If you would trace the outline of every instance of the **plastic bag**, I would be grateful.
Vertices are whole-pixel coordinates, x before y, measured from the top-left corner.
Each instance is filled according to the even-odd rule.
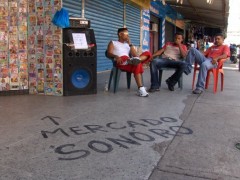
[[[63,8],[62,7],[60,11],[56,11],[52,20],[52,23],[57,26],[62,28],[66,28],[70,26],[69,19],[69,15],[67,10]]]

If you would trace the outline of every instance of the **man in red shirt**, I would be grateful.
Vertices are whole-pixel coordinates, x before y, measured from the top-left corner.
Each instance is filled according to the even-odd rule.
[[[200,94],[203,92],[207,74],[208,70],[212,69],[217,67],[217,64],[219,60],[224,59],[230,56],[230,50],[228,46],[227,45],[223,45],[224,39],[224,35],[219,33],[215,35],[215,41],[214,45],[207,49],[203,54],[195,48],[191,48],[188,53],[186,59],[187,66],[184,72],[187,76],[190,72],[191,74],[192,64],[196,61],[200,66],[197,84],[196,83],[196,88],[193,92],[193,94]]]
[[[170,91],[174,91],[174,87],[175,85],[178,81],[186,67],[186,64],[182,61],[180,59],[186,56],[187,52],[187,48],[186,46],[182,44],[183,38],[183,34],[179,32],[175,34],[175,41],[173,42],[167,42],[164,47],[153,54],[153,58],[161,55],[161,58],[156,58],[152,61],[150,66],[151,76],[151,86],[148,92],[152,92],[159,91],[159,84],[158,69],[162,67],[169,67],[176,68],[176,70],[174,74],[166,80],[166,82]]]

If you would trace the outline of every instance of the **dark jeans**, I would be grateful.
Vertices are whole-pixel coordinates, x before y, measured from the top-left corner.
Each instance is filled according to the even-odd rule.
[[[163,67],[176,68],[176,70],[174,74],[170,77],[168,79],[169,84],[170,84],[173,86],[177,83],[182,74],[186,67],[186,63],[180,60],[178,61],[171,60],[163,58],[158,58],[153,60],[150,65],[151,79],[151,88],[154,89],[158,89],[159,87],[159,74],[158,76],[159,69]]]

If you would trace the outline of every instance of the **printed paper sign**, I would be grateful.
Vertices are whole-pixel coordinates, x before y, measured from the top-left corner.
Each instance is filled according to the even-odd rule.
[[[72,33],[73,40],[75,48],[76,49],[88,49],[88,46],[85,33]]]

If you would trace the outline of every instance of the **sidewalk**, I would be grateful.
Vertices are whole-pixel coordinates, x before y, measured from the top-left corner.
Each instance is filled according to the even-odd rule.
[[[57,180],[61,179],[72,180],[163,180],[168,179],[172,180],[207,179],[240,179],[240,151],[234,147],[236,142],[240,142],[239,105],[240,100],[239,93],[239,80],[240,72],[233,70],[230,64],[226,64],[230,68],[225,70],[225,82],[224,91],[213,95],[211,83],[208,90],[199,96],[191,94],[192,75],[184,76],[183,85],[183,90],[177,89],[173,92],[169,91],[163,80],[161,91],[153,93],[147,98],[137,97],[136,92],[136,86],[133,79],[131,89],[127,90],[125,74],[121,75],[119,90],[116,94],[109,92],[104,92],[104,83],[109,77],[109,72],[98,73],[98,93],[93,95],[58,97],[24,95],[18,96],[0,97],[0,136],[0,174],[1,180],[29,179],[40,180]],[[150,84],[149,68],[144,75],[144,85],[149,88]],[[163,79],[165,79],[173,72],[163,72]]]
[[[239,170],[240,166],[240,151],[235,146],[235,144],[240,142],[240,125],[239,121],[240,113],[240,98],[239,93],[240,87],[239,82],[240,72],[231,69],[235,69],[236,65],[226,62],[225,81],[224,91],[213,95],[210,89],[198,97],[190,95],[186,101],[186,107],[181,117],[184,121],[182,126],[190,128],[193,132],[193,134],[189,136],[176,136],[168,147],[149,179],[154,180],[162,179],[167,180],[196,180],[205,179],[228,180],[235,180],[240,179],[240,174]]]

